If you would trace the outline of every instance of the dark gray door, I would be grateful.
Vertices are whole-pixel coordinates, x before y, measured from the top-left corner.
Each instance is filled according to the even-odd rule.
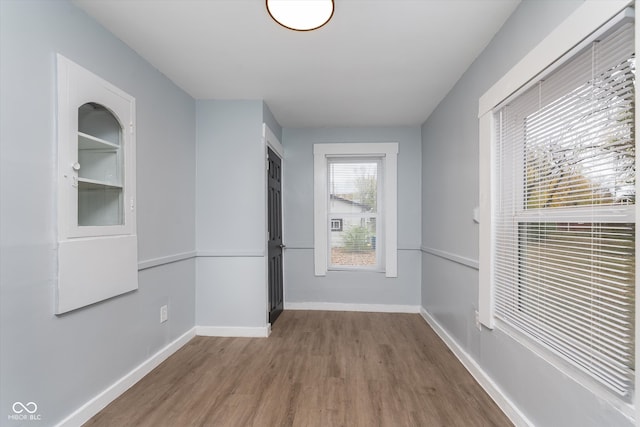
[[[281,159],[275,152],[268,148],[268,234],[269,238],[268,245],[268,252],[269,266],[268,277],[269,299],[269,321],[272,325],[283,310],[283,250],[284,246],[282,240],[282,197],[281,178],[282,174]]]

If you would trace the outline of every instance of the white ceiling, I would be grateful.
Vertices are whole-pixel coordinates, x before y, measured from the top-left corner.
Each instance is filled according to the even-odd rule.
[[[321,29],[310,32],[296,32],[282,28],[269,18],[264,0],[73,0],[78,5],[193,97],[197,99],[264,99],[282,127],[392,126],[421,124],[429,115],[488,43],[521,0],[337,0],[333,19]]]

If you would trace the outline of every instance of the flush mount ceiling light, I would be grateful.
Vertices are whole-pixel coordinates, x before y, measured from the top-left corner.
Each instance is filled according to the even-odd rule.
[[[298,31],[309,31],[317,29],[323,26],[330,20],[333,15],[334,9],[334,0],[266,0],[266,7],[270,15],[277,23],[286,28]]]

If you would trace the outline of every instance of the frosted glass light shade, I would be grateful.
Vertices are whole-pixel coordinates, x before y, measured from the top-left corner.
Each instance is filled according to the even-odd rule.
[[[279,24],[289,29],[300,31],[309,31],[317,29],[326,24],[332,17],[334,10],[334,0],[266,0],[266,7],[271,17]]]

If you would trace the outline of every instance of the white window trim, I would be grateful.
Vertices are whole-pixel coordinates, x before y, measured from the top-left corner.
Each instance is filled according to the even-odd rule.
[[[327,227],[328,209],[327,186],[328,179],[327,162],[327,156],[339,156],[382,157],[383,167],[383,192],[385,196],[384,210],[383,215],[385,224],[384,231],[384,264],[385,276],[389,278],[397,277],[397,165],[398,143],[329,143],[325,144],[314,144],[314,260],[316,276],[325,276],[328,269],[328,238]]]
[[[533,79],[573,49],[578,50],[585,39],[634,2],[627,0],[586,0],[572,14],[487,91],[479,98],[479,225],[479,295],[478,310],[480,323],[491,330],[497,325],[494,317],[493,280],[494,246],[492,225],[495,220],[491,202],[496,193],[496,183],[494,157],[494,109]],[[600,393],[598,387],[587,387],[592,391],[611,403],[626,416],[640,420],[640,407],[634,397],[634,404],[630,405],[604,393]],[[640,354],[640,316],[636,316],[636,355]],[[640,249],[640,231],[636,226],[636,254]],[[544,358],[557,366],[557,358],[537,352]],[[636,30],[636,57],[639,57],[640,35]],[[640,383],[640,370],[636,370],[636,385]],[[640,212],[640,204],[635,204],[635,218]],[[636,298],[636,313],[640,313],[640,301]],[[636,114],[636,127],[640,125],[640,115]],[[640,279],[636,274],[636,289],[639,289]],[[640,190],[640,180],[636,180],[636,191]],[[638,98],[638,89],[636,85],[636,98]]]

